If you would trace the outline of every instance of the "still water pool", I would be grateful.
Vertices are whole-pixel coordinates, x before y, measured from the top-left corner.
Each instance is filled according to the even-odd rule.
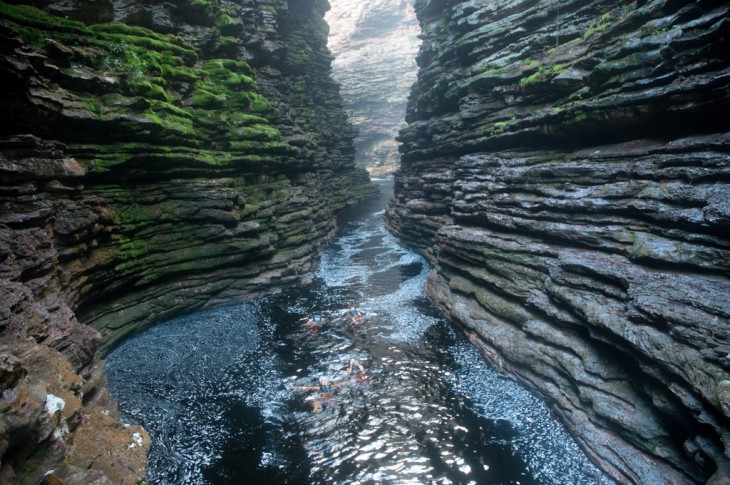
[[[388,182],[381,182],[382,197],[354,207],[340,216],[340,234],[326,249],[314,282],[261,300],[204,311],[160,324],[122,343],[108,356],[106,367],[112,391],[120,403],[124,420],[145,426],[153,438],[149,474],[151,484],[339,483],[447,484],[452,483],[499,484],[580,484],[611,483],[587,459],[542,401],[521,386],[491,369],[462,334],[452,329],[424,299],[422,289],[429,269],[425,259],[402,247],[383,229],[383,206],[393,190]],[[337,385],[319,403],[319,412],[312,412],[319,393],[300,388],[317,385],[319,377],[326,377]],[[352,325],[341,317],[354,304],[365,316],[364,324]],[[345,372],[350,357],[364,365],[366,379],[359,379]],[[304,327],[300,319],[320,312],[326,321],[319,329]]]

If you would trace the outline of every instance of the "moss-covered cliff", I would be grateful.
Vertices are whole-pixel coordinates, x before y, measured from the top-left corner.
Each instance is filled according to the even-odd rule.
[[[727,55],[729,8],[725,2],[626,1],[500,2],[421,0],[415,3],[423,32],[419,77],[409,100],[408,125],[401,133],[402,166],[396,178],[396,196],[388,211],[388,225],[405,242],[425,252],[436,265],[427,287],[428,296],[468,330],[490,360],[546,397],[595,461],[622,483],[688,483],[727,478],[730,429],[730,302],[729,263],[730,191],[728,183],[730,61]]]
[[[128,483],[145,479],[145,453],[150,441],[141,429],[121,426],[105,389],[102,367],[97,355],[117,340],[160,319],[209,305],[250,297],[308,279],[317,263],[317,249],[334,231],[334,211],[373,193],[365,171],[354,167],[353,131],[342,108],[338,87],[330,77],[331,56],[327,50],[326,1],[248,0],[177,0],[165,3],[76,0],[69,2],[34,2],[37,7],[0,3],[0,102],[4,109],[0,124],[0,363],[3,393],[0,402],[0,482],[29,483],[58,479],[65,483]]]

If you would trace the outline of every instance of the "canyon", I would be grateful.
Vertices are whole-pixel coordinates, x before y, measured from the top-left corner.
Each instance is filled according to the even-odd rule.
[[[636,0],[632,1],[416,0],[413,5],[421,30],[419,48],[409,2],[369,1],[372,17],[357,2],[329,14],[357,25],[348,38],[329,42],[338,59],[328,50],[327,0],[174,0],[164,3],[123,0],[45,0],[0,4],[0,97],[4,111],[0,123],[0,481],[4,483],[145,483],[150,438],[142,427],[123,424],[107,386],[102,358],[119,342],[157,322],[206,307],[250,299],[311,280],[323,244],[334,234],[338,210],[375,194],[363,165],[365,156],[380,163],[374,174],[391,172],[398,157],[393,143],[410,69],[384,55],[392,44],[417,55],[418,73],[405,107],[407,124],[399,133],[400,166],[395,176],[395,195],[386,212],[387,229],[434,264],[425,293],[469,338],[491,364],[543,397],[592,460],[620,483],[727,483],[730,478],[730,299],[728,235],[730,229],[728,4],[717,1]],[[374,100],[380,82],[400,90],[383,104]],[[404,70],[393,78],[386,67],[390,64]],[[370,51],[364,41],[383,38]],[[373,77],[360,79],[362,65]]]
[[[150,439],[141,427],[123,425],[107,389],[101,357],[120,340],[158,321],[208,306],[255,297],[289,285],[307,282],[318,262],[319,248],[335,231],[335,211],[375,193],[365,170],[354,166],[353,130],[343,110],[338,86],[330,76],[331,55],[327,49],[326,1],[210,1],[182,0],[168,3],[71,1],[26,5],[0,4],[0,74],[4,112],[0,126],[0,308],[0,355],[2,382],[0,445],[2,483],[135,483],[146,480],[146,453]]]
[[[429,298],[466,331],[490,362],[546,398],[588,454],[620,483],[727,483],[730,430],[730,284],[728,276],[730,222],[728,93],[730,68],[727,55],[729,7],[724,2],[702,1],[565,2],[420,0],[414,3],[422,31],[418,78],[408,102],[407,127],[400,132],[402,163],[395,179],[395,196],[387,212],[387,225],[407,245],[417,248],[435,265],[425,289]]]

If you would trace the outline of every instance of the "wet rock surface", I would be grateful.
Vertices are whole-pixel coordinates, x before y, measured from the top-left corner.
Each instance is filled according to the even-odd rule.
[[[2,424],[0,428],[1,478],[2,483],[135,483],[145,480],[149,439],[143,429],[121,425],[98,358],[115,342],[163,318],[228,301],[245,299],[312,278],[321,244],[334,233],[334,211],[373,194],[366,172],[354,166],[353,130],[343,111],[338,87],[329,75],[331,55],[326,48],[325,1],[272,1],[155,3],[122,1],[99,5],[93,2],[43,2],[45,8],[0,3],[0,78],[6,87],[0,95],[5,113],[0,122],[0,353]],[[63,402],[63,409],[45,409]]]
[[[405,242],[418,249],[437,265],[426,286],[429,298],[468,330],[486,359],[546,397],[596,463],[622,483],[700,483],[727,480],[730,298],[728,236],[728,120],[721,114],[729,104],[726,30],[728,7],[720,3],[628,2],[617,6],[603,2],[562,2],[558,4],[421,1],[415,3],[424,37],[418,60],[420,71],[409,101],[408,126],[401,132],[403,161],[396,178],[396,195],[386,214],[389,227]]]

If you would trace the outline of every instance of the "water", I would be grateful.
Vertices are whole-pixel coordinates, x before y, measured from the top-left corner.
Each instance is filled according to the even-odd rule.
[[[250,303],[214,309],[166,322],[124,342],[108,356],[106,365],[112,391],[120,402],[124,419],[144,426],[153,437],[149,474],[151,483],[178,484],[302,483],[376,483],[581,484],[610,483],[588,460],[541,400],[511,380],[496,373],[481,358],[466,338],[443,321],[423,297],[422,288],[429,269],[421,257],[399,246],[383,227],[383,207],[393,188],[384,181],[381,199],[359,205],[341,216],[342,229],[337,239],[326,249],[314,284]],[[317,393],[296,388],[316,385],[319,377],[328,377],[338,385],[312,412]],[[350,325],[339,317],[353,304],[367,316],[363,325]],[[326,315],[327,323],[319,330],[304,328],[299,320],[316,312]],[[352,356],[365,366],[367,380],[358,380],[343,370]]]

